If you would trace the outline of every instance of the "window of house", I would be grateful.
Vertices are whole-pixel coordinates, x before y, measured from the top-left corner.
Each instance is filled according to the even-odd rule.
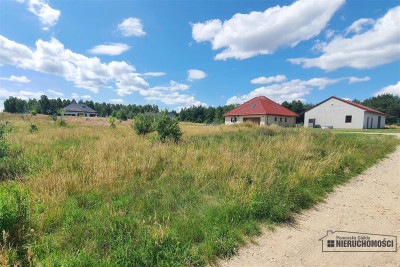
[[[282,118],[280,118],[280,122],[282,122]]]
[[[285,118],[285,122],[287,122],[287,118]]]
[[[252,104],[251,106],[252,110],[254,108],[256,104]]]
[[[275,117],[275,121],[277,121],[277,117]]]
[[[345,117],[345,123],[351,123],[352,121],[352,117],[353,116],[349,115]]]
[[[237,120],[237,118],[235,117],[231,117],[231,122],[235,123]]]

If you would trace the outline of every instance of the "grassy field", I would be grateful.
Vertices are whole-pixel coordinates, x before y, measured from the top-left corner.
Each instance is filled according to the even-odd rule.
[[[150,136],[145,138],[137,136],[126,121],[118,124],[116,129],[109,128],[106,118],[67,118],[67,127],[59,127],[46,116],[14,115],[0,113],[0,121],[11,121],[13,131],[6,137],[13,151],[7,160],[2,159],[0,193],[3,203],[0,212],[8,212],[7,203],[18,202],[20,218],[11,232],[2,234],[0,265],[11,265],[19,262],[23,265],[60,266],[169,266],[205,265],[219,257],[230,257],[247,238],[258,234],[262,225],[270,226],[291,220],[293,214],[318,202],[338,184],[361,172],[394,149],[400,142],[392,136],[337,134],[331,131],[316,131],[295,128],[257,127],[251,125],[231,126],[205,126],[187,123],[181,124],[184,135],[181,143],[161,143]],[[32,133],[28,131],[32,122],[40,131]]]
[[[329,131],[338,132],[355,132],[372,133],[400,133],[400,128],[390,128],[386,129],[328,129]]]

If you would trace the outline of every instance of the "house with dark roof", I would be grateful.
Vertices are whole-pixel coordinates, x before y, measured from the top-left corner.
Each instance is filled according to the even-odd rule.
[[[63,108],[64,112],[63,116],[75,116],[92,117],[96,117],[97,115],[97,111],[83,104],[79,104],[73,103]]]
[[[305,111],[304,123],[304,127],[319,128],[319,127],[356,129],[377,129],[385,127],[386,114],[365,106],[348,100],[333,96]]]
[[[264,96],[260,96],[252,99],[224,114],[225,120],[225,124],[228,125],[236,123],[249,122],[254,123],[260,125],[277,125],[285,127],[294,127],[295,125],[296,118],[298,115]]]

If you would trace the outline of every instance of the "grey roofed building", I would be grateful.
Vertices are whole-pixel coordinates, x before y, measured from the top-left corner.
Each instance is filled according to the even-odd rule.
[[[79,104],[73,103],[63,108],[64,112],[63,116],[77,116],[92,117],[96,117],[98,112],[89,107],[83,104]]]

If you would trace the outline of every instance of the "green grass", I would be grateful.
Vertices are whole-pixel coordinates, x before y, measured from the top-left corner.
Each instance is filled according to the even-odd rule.
[[[269,226],[291,221],[294,213],[310,207],[321,200],[337,185],[360,173],[394,150],[399,141],[392,136],[344,134],[304,129],[285,129],[274,127],[256,127],[249,125],[230,127],[197,127],[200,133],[190,132],[193,126],[182,126],[188,133],[179,144],[163,143],[137,136],[129,127],[110,128],[97,126],[56,127],[48,122],[35,122],[41,130],[33,135],[28,133],[28,122],[14,119],[14,130],[8,140],[14,146],[23,148],[18,157],[30,165],[24,175],[15,182],[28,190],[29,215],[24,227],[33,231],[16,250],[31,248],[30,260],[25,253],[16,254],[13,249],[1,253],[9,258],[9,264],[20,262],[27,265],[31,259],[43,266],[203,266],[214,261],[219,257],[230,257],[249,237],[259,234],[263,225]],[[203,131],[216,131],[211,134],[202,134]],[[8,186],[5,181],[0,187]]]
[[[337,132],[357,132],[374,133],[400,133],[400,128],[398,129],[327,129],[328,131]]]

